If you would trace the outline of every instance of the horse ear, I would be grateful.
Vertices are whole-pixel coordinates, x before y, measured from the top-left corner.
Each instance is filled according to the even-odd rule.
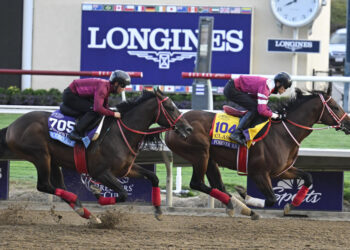
[[[154,93],[157,95],[163,95],[162,91],[160,90],[159,86],[154,86],[153,90],[154,88]]]
[[[328,86],[327,91],[327,95],[330,96],[331,96],[332,92],[332,83],[329,83]]]

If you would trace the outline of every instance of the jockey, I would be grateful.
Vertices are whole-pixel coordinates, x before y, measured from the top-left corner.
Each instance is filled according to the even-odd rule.
[[[225,86],[224,90],[224,94],[230,101],[234,102],[247,109],[248,111],[240,120],[239,124],[235,131],[230,135],[230,139],[242,145],[246,144],[243,134],[243,130],[249,128],[251,123],[257,115],[268,117],[275,119],[282,119],[282,114],[273,113],[267,105],[270,94],[283,94],[292,84],[289,74],[281,72],[274,76],[274,80],[256,76],[246,76],[242,75],[234,80],[230,79]]]
[[[130,76],[125,72],[121,70],[115,70],[110,76],[109,80],[94,78],[78,79],[73,81],[63,92],[63,103],[72,109],[80,112],[84,114],[77,122],[73,131],[67,136],[72,140],[81,140],[87,127],[94,121],[95,121],[102,115],[109,116],[113,116],[116,118],[121,118],[121,113],[112,111],[108,107],[108,98],[111,93],[119,94],[123,92],[126,86],[131,84]]]

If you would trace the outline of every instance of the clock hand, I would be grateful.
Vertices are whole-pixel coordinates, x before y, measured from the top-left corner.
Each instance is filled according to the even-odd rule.
[[[292,0],[294,1],[291,1],[284,5],[287,6],[297,2],[297,0]]]

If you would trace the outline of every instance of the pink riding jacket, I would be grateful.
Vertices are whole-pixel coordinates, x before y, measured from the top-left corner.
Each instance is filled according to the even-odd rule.
[[[275,85],[274,81],[266,78],[255,76],[243,76],[243,75],[234,80],[234,82],[236,89],[246,93],[250,95],[254,98],[257,99],[258,106],[258,110],[259,114],[263,116],[270,117],[272,116],[272,112],[267,105],[268,101],[268,99],[273,90],[275,86]]]
[[[73,81],[69,86],[72,92],[82,97],[94,97],[94,105],[93,110],[103,115],[110,116],[114,116],[114,112],[108,109],[108,98],[112,90],[110,82],[107,80],[96,78],[88,78],[84,79],[78,79]]]

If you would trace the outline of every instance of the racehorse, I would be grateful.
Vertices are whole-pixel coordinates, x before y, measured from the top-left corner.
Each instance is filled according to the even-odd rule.
[[[302,178],[304,185],[298,192],[291,205],[287,204],[284,211],[286,215],[293,207],[297,206],[303,201],[312,182],[311,175],[293,166],[298,153],[300,142],[311,133],[313,124],[320,123],[331,126],[350,134],[350,118],[338,104],[329,96],[329,91],[320,93],[314,92],[304,95],[298,89],[294,98],[283,101],[276,107],[277,112],[285,112],[287,118],[278,122],[270,122],[271,126],[267,135],[250,147],[248,159],[248,175],[255,183],[261,193],[265,196],[266,200],[252,198],[246,194],[246,190],[236,189],[245,200],[246,204],[261,207],[270,207],[277,201],[271,185],[271,178],[286,179]],[[184,141],[172,131],[166,132],[165,142],[172,151],[190,162],[194,168],[190,184],[190,188],[203,192],[219,200],[226,205],[227,211],[231,216],[233,207],[237,207],[235,203],[238,199],[232,201],[231,196],[226,190],[219,171],[219,166],[235,170],[237,169],[237,149],[231,149],[220,146],[211,145],[211,131],[216,114],[212,112],[193,110],[183,115],[193,128],[193,133]],[[245,209],[245,214],[257,219],[254,211]],[[205,174],[207,176],[210,186],[206,185],[204,181]]]
[[[86,165],[88,174],[95,180],[115,191],[119,195],[113,203],[126,201],[127,193],[116,177],[128,176],[128,177],[148,179],[152,185],[152,202],[154,206],[156,219],[160,219],[162,214],[161,207],[160,190],[158,186],[159,180],[153,172],[145,169],[134,163],[140,144],[145,136],[151,137],[161,132],[172,129],[183,138],[188,137],[193,130],[171,99],[165,96],[160,90],[144,91],[142,95],[134,100],[124,102],[118,105],[118,110],[122,115],[122,120],[111,117],[106,118],[99,138],[86,149]],[[83,207],[76,195],[66,190],[60,167],[75,170],[75,165],[73,149],[49,137],[48,124],[49,112],[34,111],[21,116],[6,128],[0,129],[0,158],[7,159],[22,159],[33,163],[37,171],[37,190],[43,192],[59,196],[73,208],[80,216],[98,222],[98,218],[91,215],[89,211]],[[153,123],[158,124],[164,128],[149,129]],[[101,205],[107,205],[109,201],[102,200]]]

